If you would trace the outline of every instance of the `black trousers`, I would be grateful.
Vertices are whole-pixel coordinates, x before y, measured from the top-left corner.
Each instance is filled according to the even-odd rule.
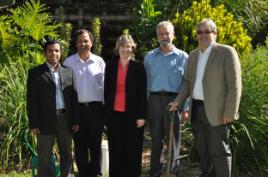
[[[232,156],[229,145],[229,126],[224,124],[213,126],[209,123],[205,112],[204,105],[203,101],[193,100],[192,107],[192,111],[191,124],[194,137],[195,141],[195,145],[200,159],[200,165],[202,173],[202,177],[231,177],[231,162]]]
[[[87,105],[79,104],[80,114],[80,130],[74,134],[74,138],[75,154],[76,162],[78,169],[78,173],[79,177],[94,177],[101,176],[101,143],[103,130],[104,126],[103,105],[101,102],[91,102]]]
[[[66,177],[69,175],[73,174],[73,170],[72,151],[71,147],[72,143],[72,133],[67,124],[66,115],[67,114],[63,113],[57,116],[58,121],[57,125],[57,129],[55,134],[39,134],[37,137],[37,141],[38,163],[38,176],[41,177],[54,177],[54,171],[53,166],[51,162],[51,158],[53,153],[53,148],[56,139],[56,141],[58,145],[60,156],[60,163],[61,177]]]
[[[108,131],[109,153],[109,177],[140,177],[141,173],[142,146],[143,142],[143,135],[144,129],[143,127],[139,128],[136,127],[136,119],[124,112],[113,112],[111,116],[108,119],[107,125]]]

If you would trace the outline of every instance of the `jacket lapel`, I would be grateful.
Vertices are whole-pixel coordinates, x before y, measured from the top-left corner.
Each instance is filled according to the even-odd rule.
[[[193,75],[193,83],[195,83],[196,77],[197,66],[199,57],[199,50],[196,50],[193,57],[194,58],[193,67],[192,65],[193,69],[192,68]]]
[[[129,84],[128,83],[129,80],[131,80],[131,76],[132,70],[131,72],[133,62],[134,61],[130,60],[128,66],[128,68],[126,76],[126,82],[125,80],[126,84],[126,88]]]
[[[210,55],[209,55],[205,68],[204,73],[204,77],[202,78],[205,78],[208,68],[209,70],[210,65],[216,57],[215,57],[217,46],[217,44],[213,44]]]
[[[54,79],[53,80],[52,75],[46,63],[44,63],[43,66],[44,71],[44,75],[53,83],[55,84]]]
[[[65,72],[67,71],[65,69],[62,65],[59,70],[59,74],[61,83],[61,88],[64,88],[65,82],[65,78],[66,80],[65,76],[66,76]]]

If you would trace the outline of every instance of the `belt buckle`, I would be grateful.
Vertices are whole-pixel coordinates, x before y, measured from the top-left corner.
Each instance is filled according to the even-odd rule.
[[[56,110],[56,114],[59,115],[65,112],[65,110],[63,109],[58,109],[60,110]]]

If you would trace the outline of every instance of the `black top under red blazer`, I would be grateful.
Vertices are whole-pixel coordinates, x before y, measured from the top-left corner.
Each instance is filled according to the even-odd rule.
[[[46,134],[51,134],[56,132],[56,127],[58,119],[56,113],[56,86],[53,79],[52,75],[46,63],[29,70],[28,74],[27,87],[27,105],[29,124],[29,129],[39,128],[41,133]],[[59,70],[61,82],[62,90],[66,111],[66,115],[68,126],[71,130],[72,125],[78,124],[78,118],[77,99],[77,95],[76,91],[74,87],[74,76],[73,71],[69,68],[62,66]]]
[[[146,119],[147,101],[147,79],[145,69],[143,63],[136,60],[130,60],[128,67],[126,79],[126,113],[128,113],[130,117],[137,119]],[[117,77],[119,59],[114,59],[106,64],[104,84],[104,96],[106,112],[107,114],[111,114],[113,112],[115,96],[116,93]]]

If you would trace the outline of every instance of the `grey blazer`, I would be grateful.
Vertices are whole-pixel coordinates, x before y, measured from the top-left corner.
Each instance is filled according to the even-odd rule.
[[[229,117],[235,120],[239,118],[237,114],[239,106],[241,94],[242,85],[241,80],[241,73],[240,62],[237,53],[234,48],[228,46],[215,43],[212,47],[212,50],[208,59],[204,73],[203,82],[204,100],[205,110],[208,120],[212,126],[216,126],[224,123],[223,121],[223,117]],[[180,108],[185,100],[190,95],[190,118],[191,116],[191,111],[193,90],[195,82],[197,65],[199,56],[199,49],[195,49],[190,53],[188,61],[188,68],[184,78],[183,89],[174,101],[178,101]]]

